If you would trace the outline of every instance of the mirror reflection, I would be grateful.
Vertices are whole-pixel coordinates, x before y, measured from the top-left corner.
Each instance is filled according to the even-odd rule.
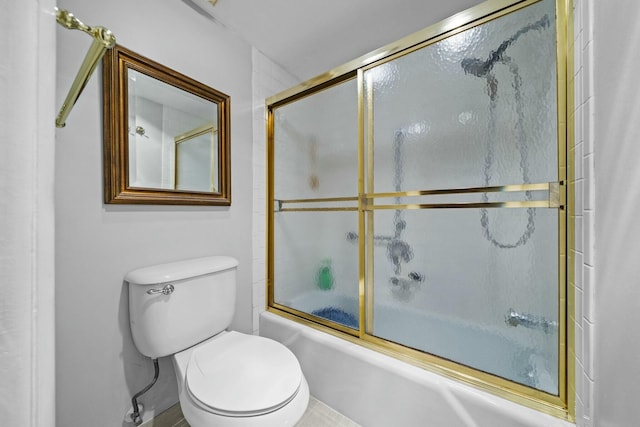
[[[117,45],[105,58],[104,64],[105,198],[105,203],[196,204],[230,205],[229,117],[229,97],[224,94]]]
[[[175,138],[175,188],[182,190],[186,190],[190,189],[198,191],[205,191],[214,192],[217,187],[217,182],[215,170],[217,155],[217,129],[214,123],[201,126]]]
[[[217,104],[181,90],[134,70],[128,70],[128,98],[129,118],[128,122],[129,168],[129,186],[136,188],[147,188],[188,190],[208,192],[217,192],[216,178],[214,174],[217,150],[215,146],[214,129],[217,129]]]

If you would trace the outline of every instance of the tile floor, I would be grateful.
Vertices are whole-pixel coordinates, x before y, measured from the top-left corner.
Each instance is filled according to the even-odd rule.
[[[294,427],[360,427],[359,425],[335,410],[313,397],[311,397],[306,411],[301,419]],[[177,404],[153,419],[143,424],[141,427],[190,427],[188,423],[184,419],[179,405]]]
[[[297,423],[295,427],[359,427],[359,425],[340,413],[315,398],[311,397],[307,408],[301,420]]]

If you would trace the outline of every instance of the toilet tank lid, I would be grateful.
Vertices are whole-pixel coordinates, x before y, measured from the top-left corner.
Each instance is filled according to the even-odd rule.
[[[235,258],[227,256],[209,256],[200,258],[160,264],[136,269],[131,271],[125,275],[125,281],[131,284],[140,285],[158,284],[186,279],[231,269],[237,267],[239,263]]]

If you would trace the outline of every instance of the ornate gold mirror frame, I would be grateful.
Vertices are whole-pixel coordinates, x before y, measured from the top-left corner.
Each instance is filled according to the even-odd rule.
[[[231,205],[230,116],[230,97],[225,94],[121,46],[117,45],[105,55],[103,63],[104,139],[104,203],[109,204],[202,205]],[[215,128],[216,137],[205,162],[197,162],[210,165],[212,176],[207,183],[186,188],[178,187],[175,181],[176,162],[175,147],[166,144],[176,144],[175,137],[204,124],[210,129]],[[143,150],[136,148],[136,140],[142,140],[146,144],[164,144],[163,148],[155,148],[171,155],[162,155],[162,165],[153,165],[153,159],[145,159],[146,167],[162,169],[163,182],[159,184],[133,181]],[[153,127],[153,133],[132,119],[138,112],[130,110],[131,97],[138,98],[179,118],[176,123],[164,124],[166,114],[162,114],[162,122]],[[149,100],[138,94],[137,87],[129,86],[137,80],[144,80],[158,88],[157,92],[165,92],[169,95]],[[207,117],[188,105],[202,105],[209,112]]]

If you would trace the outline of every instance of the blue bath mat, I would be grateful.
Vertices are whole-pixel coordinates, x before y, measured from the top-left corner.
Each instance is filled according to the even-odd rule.
[[[314,311],[310,314],[320,317],[342,324],[349,327],[357,329],[359,326],[357,318],[353,315],[344,311],[344,310],[334,307],[326,307]]]

